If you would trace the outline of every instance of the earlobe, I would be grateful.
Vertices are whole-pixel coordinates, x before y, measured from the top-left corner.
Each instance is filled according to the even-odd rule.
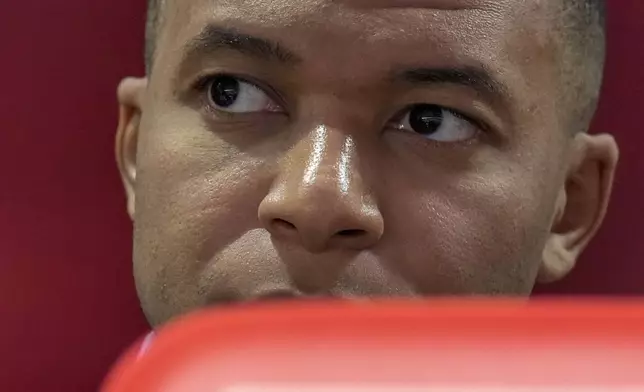
[[[580,134],[576,136],[574,152],[565,185],[559,193],[550,235],[543,252],[543,258],[538,278],[539,283],[548,283],[561,279],[573,269],[580,255],[600,227],[605,215],[612,190],[613,180],[618,160],[618,147],[612,136],[603,134],[597,135]]]
[[[115,154],[118,167],[126,193],[128,213],[133,220],[135,211],[135,190],[137,166],[136,161],[138,138],[141,116],[143,108],[143,99],[147,85],[147,79],[143,78],[127,78],[120,83],[117,94],[119,105],[119,121],[116,135],[115,146]]]

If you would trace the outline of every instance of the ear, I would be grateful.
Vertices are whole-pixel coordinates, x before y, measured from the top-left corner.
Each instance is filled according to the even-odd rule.
[[[614,175],[619,156],[617,144],[612,136],[604,134],[600,135],[592,135],[581,133],[575,137],[573,151],[566,181],[559,194],[550,236],[544,249],[542,263],[538,278],[540,283],[548,283],[561,279],[573,269],[579,256],[595,234],[603,221],[611,194]]]
[[[116,160],[125,189],[127,200],[127,209],[131,219],[134,219],[135,205],[135,193],[136,173],[137,169],[136,162],[138,136],[144,96],[147,86],[147,78],[126,78],[120,84],[118,88],[117,94],[119,105],[119,120],[116,137],[115,148]]]

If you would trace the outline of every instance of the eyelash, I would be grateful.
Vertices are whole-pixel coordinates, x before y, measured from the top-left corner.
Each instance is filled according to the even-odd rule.
[[[240,76],[235,74],[222,72],[222,73],[207,74],[197,78],[195,82],[192,85],[192,89],[201,94],[207,93],[206,89],[207,89],[211,81],[219,77],[230,77],[255,86],[264,92],[281,107],[285,107],[283,97],[276,91],[272,88],[256,80],[244,76]]]
[[[229,73],[218,73],[208,74],[198,77],[192,85],[192,89],[203,95],[208,87],[210,82],[215,78],[225,76],[235,78],[243,82],[251,84],[257,87],[268,94],[271,99],[275,100],[278,105],[284,107],[284,100],[278,92],[262,83],[247,77]],[[437,104],[436,105],[449,112],[453,115],[459,118],[469,122],[485,133],[489,132],[489,127],[483,122],[458,110]],[[408,112],[415,106],[428,103],[416,103],[409,104],[397,112],[386,124],[391,124],[402,120],[407,112]],[[225,114],[229,116],[234,116],[235,114],[224,112],[211,108],[207,105],[210,111],[215,111],[219,114]]]
[[[434,105],[450,113],[454,116],[458,118],[469,122],[473,125],[482,130],[485,131],[487,130],[485,125],[478,120],[458,110],[446,106],[435,104],[429,104]],[[419,105],[425,105],[429,103],[419,102],[407,105],[402,109],[397,112],[388,123],[392,123],[400,121],[404,118],[405,115],[415,107]]]

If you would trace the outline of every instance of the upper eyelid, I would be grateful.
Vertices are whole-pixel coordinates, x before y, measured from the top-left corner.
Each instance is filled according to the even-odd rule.
[[[212,72],[206,73],[196,77],[188,86],[190,91],[198,94],[199,105],[203,106],[210,113],[218,115],[233,116],[247,115],[255,112],[245,112],[235,113],[213,107],[206,90],[212,81],[218,77],[229,77],[237,79],[241,83],[245,83],[259,90],[267,96],[270,101],[280,108],[279,113],[289,115],[285,109],[286,105],[274,88],[268,87],[265,83],[254,81],[256,79],[227,72]]]
[[[215,73],[205,74],[198,77],[195,80],[191,85],[193,89],[204,90],[215,78],[224,76],[238,79],[240,82],[249,84],[265,93],[272,99],[277,101],[281,105],[283,102],[282,95],[277,90],[262,82],[250,77],[231,73],[219,72],[221,73]]]
[[[254,86],[266,94],[277,104],[282,107],[287,106],[287,101],[282,93],[268,84],[250,76],[246,75],[237,74],[233,72],[212,72],[199,75],[195,79],[191,84],[191,89],[196,89],[201,90],[205,89],[214,78],[225,76],[236,78],[240,81]],[[396,112],[387,122],[388,123],[399,120],[415,106],[420,105],[434,105],[448,111],[457,117],[466,121],[486,132],[490,131],[490,127],[486,122],[455,108],[438,104],[434,104],[427,102],[415,102],[417,103],[408,104]]]
[[[453,115],[460,119],[470,122],[474,126],[483,130],[486,131],[487,129],[484,123],[461,111],[450,107],[436,104],[419,103],[415,103],[406,106],[395,114],[389,122],[393,122],[402,120],[415,106],[422,105],[431,105],[436,106],[451,113]]]

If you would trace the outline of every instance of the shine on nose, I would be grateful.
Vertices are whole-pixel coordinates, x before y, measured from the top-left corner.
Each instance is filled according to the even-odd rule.
[[[258,214],[261,222],[274,238],[299,244],[310,252],[318,253],[335,248],[359,250],[371,247],[379,240],[383,233],[384,225],[383,219],[374,199],[369,193],[358,165],[358,155],[353,140],[343,133],[330,131],[326,127],[320,126],[290,151],[283,164],[270,192],[260,204]]]

